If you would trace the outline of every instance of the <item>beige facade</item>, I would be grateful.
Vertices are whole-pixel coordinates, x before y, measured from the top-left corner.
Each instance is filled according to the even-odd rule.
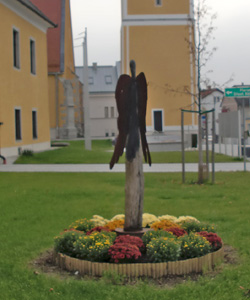
[[[0,146],[2,155],[7,157],[16,155],[25,149],[36,151],[47,150],[50,146],[49,117],[48,86],[47,47],[46,30],[50,27],[54,26],[53,23],[33,7],[28,4],[24,5],[22,1],[14,1],[0,0],[1,37],[0,50],[1,59],[0,78],[0,122],[3,123],[0,127]]]
[[[193,41],[193,5],[192,0],[164,0],[160,1],[152,0],[122,0],[122,73],[130,74],[129,67],[129,63],[131,59],[135,59],[137,68],[136,73],[144,72],[148,83],[148,101],[146,121],[148,131],[171,132],[179,132],[181,120],[180,108],[194,109],[193,105],[194,101],[192,94],[194,94],[195,72],[193,57],[190,52],[190,45]],[[190,113],[185,115],[185,128],[192,132],[197,130],[197,124],[196,115]],[[188,89],[190,93],[183,92]]]

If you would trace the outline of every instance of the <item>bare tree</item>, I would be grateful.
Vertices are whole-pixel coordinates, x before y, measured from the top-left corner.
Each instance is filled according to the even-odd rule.
[[[202,143],[202,115],[201,98],[202,84],[206,83],[207,79],[207,75],[202,72],[207,63],[211,58],[216,50],[216,47],[209,47],[212,40],[214,40],[213,34],[215,29],[214,25],[213,25],[216,18],[216,14],[212,13],[211,9],[207,5],[207,0],[196,0],[194,7],[194,18],[190,20],[193,27],[194,37],[187,41],[192,55],[196,70],[195,91],[193,94],[194,100],[197,105],[198,109],[198,144],[199,158],[198,179],[198,183],[204,183],[203,170]],[[186,88],[185,88],[186,92],[191,92]]]

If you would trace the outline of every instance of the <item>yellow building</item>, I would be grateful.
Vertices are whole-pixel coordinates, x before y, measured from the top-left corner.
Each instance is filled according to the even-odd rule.
[[[31,0],[39,9],[55,23],[57,24],[57,28],[50,28],[47,33],[48,49],[49,95],[50,127],[51,139],[62,138],[75,138],[82,135],[83,131],[82,100],[82,87],[77,76],[75,74],[73,44],[70,5],[70,0]]]
[[[2,155],[7,156],[17,155],[21,151],[25,149],[36,151],[48,149],[50,145],[49,118],[48,95],[47,41],[46,36],[47,28],[56,26],[28,0],[0,0],[0,16],[1,24],[0,35],[1,39],[0,48],[1,65],[0,72],[0,121],[2,124],[0,127],[0,147]]]
[[[181,121],[181,108],[190,109],[196,109],[193,105],[194,84],[195,72],[193,57],[190,52],[190,46],[193,41],[193,0],[122,0],[122,33],[121,35],[122,73],[130,74],[129,63],[132,58],[136,61],[136,73],[144,72],[148,83],[148,101],[146,121],[147,125],[147,131],[152,131],[171,133],[179,133]],[[196,132],[197,128],[197,120],[195,114],[190,113],[185,115],[185,129],[190,132]],[[189,93],[184,92],[188,89]]]

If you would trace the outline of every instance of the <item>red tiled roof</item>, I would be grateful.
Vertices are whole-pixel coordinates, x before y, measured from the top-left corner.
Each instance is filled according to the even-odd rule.
[[[48,55],[48,72],[64,72],[64,63],[62,54],[64,54],[64,44],[61,40],[62,36],[62,32],[65,20],[63,19],[64,15],[62,7],[64,0],[30,0],[35,5],[50,19],[56,24],[58,25],[57,28],[49,28],[47,33]]]
[[[56,27],[56,25],[45,15],[29,0],[16,0],[20,3],[25,6],[36,14],[47,22],[51,25],[53,26],[51,27]]]
[[[219,92],[223,94],[224,94],[220,89],[216,88],[212,89],[202,90],[201,93],[201,97],[202,99],[206,97],[214,92],[218,91]]]

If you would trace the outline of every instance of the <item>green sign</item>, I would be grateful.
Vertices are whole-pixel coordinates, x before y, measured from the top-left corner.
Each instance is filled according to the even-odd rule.
[[[243,88],[238,87],[236,88],[226,88],[225,91],[225,97],[232,97],[234,98],[239,97],[237,98],[242,98],[247,97],[245,98],[250,98],[250,87],[246,88],[247,87]]]

